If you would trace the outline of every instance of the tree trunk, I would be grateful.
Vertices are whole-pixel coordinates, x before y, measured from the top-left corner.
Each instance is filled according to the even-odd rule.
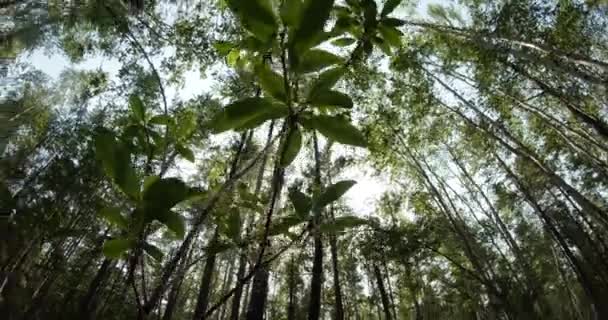
[[[268,282],[269,272],[266,267],[262,266],[257,269],[254,277],[251,292],[246,318],[248,320],[263,320],[268,290]]]
[[[190,258],[192,254],[193,250],[191,250],[186,259],[182,259],[178,267],[178,272],[176,276],[173,280],[172,286],[167,299],[167,304],[163,315],[162,320],[172,320],[174,312],[176,308],[178,301],[181,289]]]
[[[214,248],[216,246],[218,238],[218,231],[216,227],[214,234],[209,242],[207,257],[202,277],[196,305],[195,310],[193,316],[193,320],[200,320],[204,319],[204,316],[208,306],[209,300],[209,294],[211,290],[211,284],[214,271],[215,267],[216,257],[217,255]]]
[[[344,320],[344,310],[340,279],[338,260],[337,243],[336,235],[329,235],[330,248],[332,260],[333,276],[333,280],[335,300],[335,320]],[[332,217],[333,215],[333,209],[332,211]]]
[[[309,306],[308,313],[308,320],[319,320],[321,304],[321,295],[323,280],[323,249],[322,236],[319,228],[321,223],[322,213],[322,208],[315,208],[313,212],[314,251],[312,272],[310,288]],[[317,137],[315,133],[313,133],[313,151],[315,159],[314,189],[320,192],[321,190],[321,161]]]
[[[293,260],[293,256],[289,265],[288,274],[288,301],[287,316],[287,320],[295,320],[296,304],[296,267],[294,259]]]
[[[101,285],[104,283],[110,274],[110,269],[113,265],[112,260],[105,258],[102,263],[96,275],[90,284],[86,294],[82,297],[80,304],[80,316],[82,320],[91,319],[95,310],[94,306],[97,299],[97,294]]]
[[[312,273],[310,289],[310,299],[308,313],[308,320],[317,320],[319,319],[321,303],[321,294],[323,279],[323,246],[321,236],[318,229],[316,233],[314,240],[314,252]]]
[[[392,318],[390,303],[390,300],[384,285],[383,278],[380,270],[377,264],[373,263],[373,270],[376,280],[382,303],[385,317],[385,320],[391,320]]]
[[[515,174],[511,170],[501,158],[495,155],[498,162],[509,177],[513,181],[524,196],[526,200],[534,210],[541,220],[548,231],[554,238],[561,248],[563,252],[570,262],[576,274],[583,289],[592,303],[599,319],[604,319],[608,317],[608,308],[603,301],[603,294],[601,288],[597,288],[595,284],[575,254],[570,248],[567,242],[563,237],[551,219],[543,209],[539,205],[527,188]]]

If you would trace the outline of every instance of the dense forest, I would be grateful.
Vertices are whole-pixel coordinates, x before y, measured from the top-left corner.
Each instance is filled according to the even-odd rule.
[[[555,319],[608,320],[608,2],[596,0],[0,0],[0,320],[70,319],[249,320],[316,320]]]

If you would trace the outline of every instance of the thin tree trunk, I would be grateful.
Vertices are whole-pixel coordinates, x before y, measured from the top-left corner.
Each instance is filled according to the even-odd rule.
[[[296,267],[295,262],[293,256],[289,265],[288,274],[288,299],[287,316],[287,320],[295,320],[296,304]]]
[[[217,228],[215,229],[214,234],[209,242],[207,253],[207,257],[204,268],[199,291],[196,305],[192,320],[201,320],[203,319],[209,303],[209,295],[211,290],[211,286],[212,278],[214,273],[216,260],[217,255],[215,251],[215,247],[217,244],[218,236],[219,236]]]
[[[595,286],[584,268],[577,257],[572,251],[566,241],[545,211],[541,208],[527,188],[511,170],[501,158],[495,155],[498,162],[509,177],[513,181],[524,196],[526,200],[541,219],[544,225],[560,246],[562,250],[572,265],[581,285],[591,301],[599,319],[603,319],[608,317],[608,308],[603,301],[603,296]]]
[[[176,308],[187,268],[188,267],[188,263],[194,250],[191,249],[186,259],[182,259],[178,267],[178,272],[176,276],[173,280],[173,283],[167,299],[167,303],[165,309],[162,320],[172,320],[174,312]]]
[[[308,314],[308,320],[318,320],[320,315],[321,301],[321,293],[323,282],[323,247],[322,236],[319,228],[321,223],[322,213],[322,208],[314,208],[313,213],[314,251],[312,272],[310,288],[310,292]],[[321,162],[317,138],[315,133],[313,133],[313,150],[315,158],[315,166],[314,189],[320,191],[321,189]]]
[[[81,300],[80,305],[80,315],[81,319],[90,319],[95,311],[93,307],[97,299],[97,295],[101,286],[106,280],[110,274],[110,270],[113,265],[112,260],[105,258],[102,263],[96,275],[91,282],[88,289],[86,293]]]
[[[335,302],[335,320],[344,320],[344,310],[340,279],[338,260],[337,243],[336,236],[332,234],[329,237],[331,255],[332,259],[333,279],[334,290]],[[332,218],[333,220],[333,210],[331,210]]]
[[[263,267],[258,268],[254,277],[252,285],[250,299],[247,312],[246,319],[249,320],[263,320],[268,291],[268,282],[269,272],[266,267],[262,266]]]
[[[236,290],[233,296],[232,301],[230,317],[230,320],[239,320],[241,301],[243,290],[243,286],[237,286]],[[260,194],[267,163],[268,159],[268,155],[263,155],[257,176],[254,193],[257,197]],[[247,259],[247,248],[242,248],[239,257],[239,262],[236,279],[237,283],[244,277],[248,262]],[[274,129],[275,121],[273,120],[270,124],[265,142],[267,149],[270,145]],[[249,235],[255,221],[253,214],[249,220],[245,232],[245,236]],[[247,306],[247,301],[245,301],[245,306]],[[245,285],[248,289],[249,284]],[[246,294],[249,290],[245,290]]]

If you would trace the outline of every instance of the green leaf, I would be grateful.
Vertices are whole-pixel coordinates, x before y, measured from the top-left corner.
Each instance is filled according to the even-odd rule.
[[[238,210],[236,209],[232,209],[229,216],[228,217],[226,225],[226,235],[236,243],[240,242],[241,223],[242,223],[240,214]]]
[[[345,47],[354,44],[356,41],[356,39],[348,37],[344,37],[342,38],[337,39],[333,41],[332,40],[332,44],[340,47]]]
[[[146,242],[145,244],[144,242],[144,248],[145,252],[157,261],[160,262],[163,260],[164,255],[162,251],[157,247],[151,244]]]
[[[292,132],[288,136],[287,140],[285,141],[286,149],[283,154],[280,162],[281,166],[286,167],[290,165],[296,157],[301,149],[302,143],[302,136],[300,131],[297,126],[292,129]]]
[[[346,181],[341,181],[331,185],[322,192],[314,201],[316,208],[322,208],[331,203],[339,199],[351,188],[356,184],[356,181],[350,180],[344,180]]]
[[[385,41],[389,44],[394,47],[400,47],[401,45],[401,38],[403,35],[403,33],[394,27],[387,26],[383,25],[382,24],[379,28],[380,33]]]
[[[143,196],[144,205],[147,217],[148,216],[157,218],[156,214],[161,214],[170,209],[180,202],[185,200],[188,197],[189,189],[184,182],[176,178],[168,178],[164,179],[158,179],[152,182],[145,190]]]
[[[303,4],[301,0],[291,0],[287,1],[283,1],[280,11],[280,15],[284,25],[291,27],[298,26],[300,20],[300,16],[303,8]]]
[[[272,101],[266,98],[256,98],[246,98],[235,102],[225,107],[211,120],[210,127],[217,133],[233,129],[244,129],[254,127],[268,120],[284,117],[289,113],[286,107],[282,107],[272,103]]]
[[[264,42],[269,41],[277,31],[278,26],[269,0],[249,0],[245,1],[241,0],[227,0],[228,6],[239,19],[244,28],[251,32],[254,36]]]
[[[114,239],[105,241],[102,251],[105,256],[112,259],[117,259],[121,257],[123,253],[134,247],[136,243],[133,239]]]
[[[223,41],[218,41],[213,44],[213,46],[221,57],[224,57],[228,55],[234,47],[234,44],[229,42]]]
[[[387,17],[385,18],[384,18],[380,21],[381,25],[392,27],[397,27],[405,25],[405,21],[400,19]]]
[[[150,124],[163,125],[169,125],[172,123],[172,119],[170,116],[166,115],[157,115],[153,117],[152,117],[149,122]]]
[[[235,67],[237,63],[240,58],[240,51],[236,49],[234,49],[230,51],[230,52],[226,57],[226,63],[231,67]]]
[[[304,7],[298,26],[293,35],[293,39],[291,41],[291,45],[295,47],[297,52],[303,52],[314,45],[317,36],[322,32],[326,22],[329,18],[331,10],[335,0],[305,0]]]
[[[207,249],[206,251],[208,255],[217,254],[224,252],[235,247],[236,246],[232,243],[227,242],[225,241],[216,241],[210,245]]]
[[[175,148],[176,148],[177,153],[183,157],[185,159],[193,163],[195,162],[195,157],[193,151],[190,149],[181,144],[176,144]]]
[[[135,117],[140,121],[145,121],[145,108],[143,103],[139,96],[135,95],[131,95],[129,99],[129,105]]]
[[[293,205],[295,210],[299,217],[304,219],[308,217],[312,206],[312,202],[310,198],[297,189],[292,189],[289,193],[289,198]]]
[[[325,223],[321,224],[320,229],[321,233],[337,233],[348,229],[367,224],[370,223],[366,220],[355,216],[344,216],[336,218],[333,222]]]
[[[137,199],[139,195],[139,182],[134,169],[131,164],[131,156],[126,146],[122,143],[116,140],[113,133],[105,129],[99,129],[95,137],[96,156],[101,162],[106,173],[119,187],[122,191],[133,199]]]
[[[256,74],[258,77],[259,83],[263,90],[270,95],[275,98],[282,101],[286,101],[286,96],[285,85],[283,77],[277,73],[271,70],[268,66],[264,64],[256,67]]]
[[[335,64],[341,63],[343,59],[331,53],[324,50],[316,49],[312,49],[307,51],[301,56],[297,69],[298,72],[304,73],[315,72],[326,68],[331,66]]]
[[[315,95],[309,98],[309,103],[315,106],[333,106],[347,108],[352,108],[353,104],[352,99],[347,95],[343,93],[337,91],[329,90],[317,92],[316,91]]]
[[[310,90],[309,96],[314,96],[318,92],[322,91],[329,90],[337,83],[344,74],[345,69],[341,67],[338,67],[327,70],[320,74],[316,81],[313,84]]]
[[[357,128],[352,125],[348,120],[340,116],[326,116],[322,115],[320,116],[313,116],[308,119],[304,118],[300,118],[302,124],[318,131],[327,138],[343,144],[352,145],[362,147],[366,147],[367,143],[364,137]]]
[[[270,235],[273,236],[284,234],[288,232],[290,228],[291,228],[306,221],[306,220],[299,216],[293,215],[289,215],[291,216],[284,217],[280,219],[277,223],[273,224],[273,225],[270,230]]]
[[[381,16],[384,17],[393,12],[396,7],[400,4],[402,0],[387,0],[385,3],[381,12]]]
[[[391,56],[392,55],[392,51],[391,47],[388,43],[387,41],[386,41],[382,38],[375,36],[372,40],[376,46],[380,48],[387,56]]]
[[[109,223],[115,225],[120,228],[124,230],[128,229],[128,222],[126,218],[121,214],[121,210],[119,208],[115,207],[108,207],[101,209],[98,214],[102,217],[106,219]]]
[[[185,235],[185,224],[183,219],[180,215],[173,211],[169,210],[165,211],[156,213],[156,219],[165,225],[169,230],[173,231],[178,238],[183,239]]]
[[[143,184],[143,191],[141,192],[145,193],[150,186],[158,180],[160,179],[160,177],[155,175],[153,175],[145,178]]]

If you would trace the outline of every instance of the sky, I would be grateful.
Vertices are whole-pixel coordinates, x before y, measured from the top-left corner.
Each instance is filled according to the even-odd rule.
[[[28,63],[34,68],[42,71],[54,80],[58,79],[62,71],[68,68],[74,68],[80,70],[92,70],[101,69],[108,73],[110,80],[117,79],[121,63],[115,59],[102,56],[86,57],[83,62],[72,64],[66,56],[56,51],[51,54],[43,49],[37,49],[18,57],[18,61]],[[358,183],[344,196],[346,204],[353,209],[355,214],[365,216],[373,214],[376,208],[375,203],[387,189],[389,183],[386,176],[375,174],[371,168],[363,167],[359,165],[346,170],[334,180],[343,179],[354,180]],[[201,74],[197,67],[184,73],[185,80],[183,87],[166,86],[167,101],[172,101],[173,97],[178,96],[184,101],[199,94],[211,92],[215,83],[209,72]],[[195,165],[185,161],[180,161],[176,173],[187,175],[194,173]],[[438,1],[424,0],[419,2],[415,15],[426,16],[426,9],[429,3],[440,3],[446,1]],[[160,65],[161,59],[152,57],[153,62],[156,66]],[[335,152],[337,154],[344,153],[345,149],[338,146]],[[397,9],[396,16],[405,14],[402,9]],[[228,136],[218,138],[223,140]],[[356,149],[355,154],[361,154]],[[168,15],[172,15],[169,10]],[[142,58],[141,63],[145,63]]]

